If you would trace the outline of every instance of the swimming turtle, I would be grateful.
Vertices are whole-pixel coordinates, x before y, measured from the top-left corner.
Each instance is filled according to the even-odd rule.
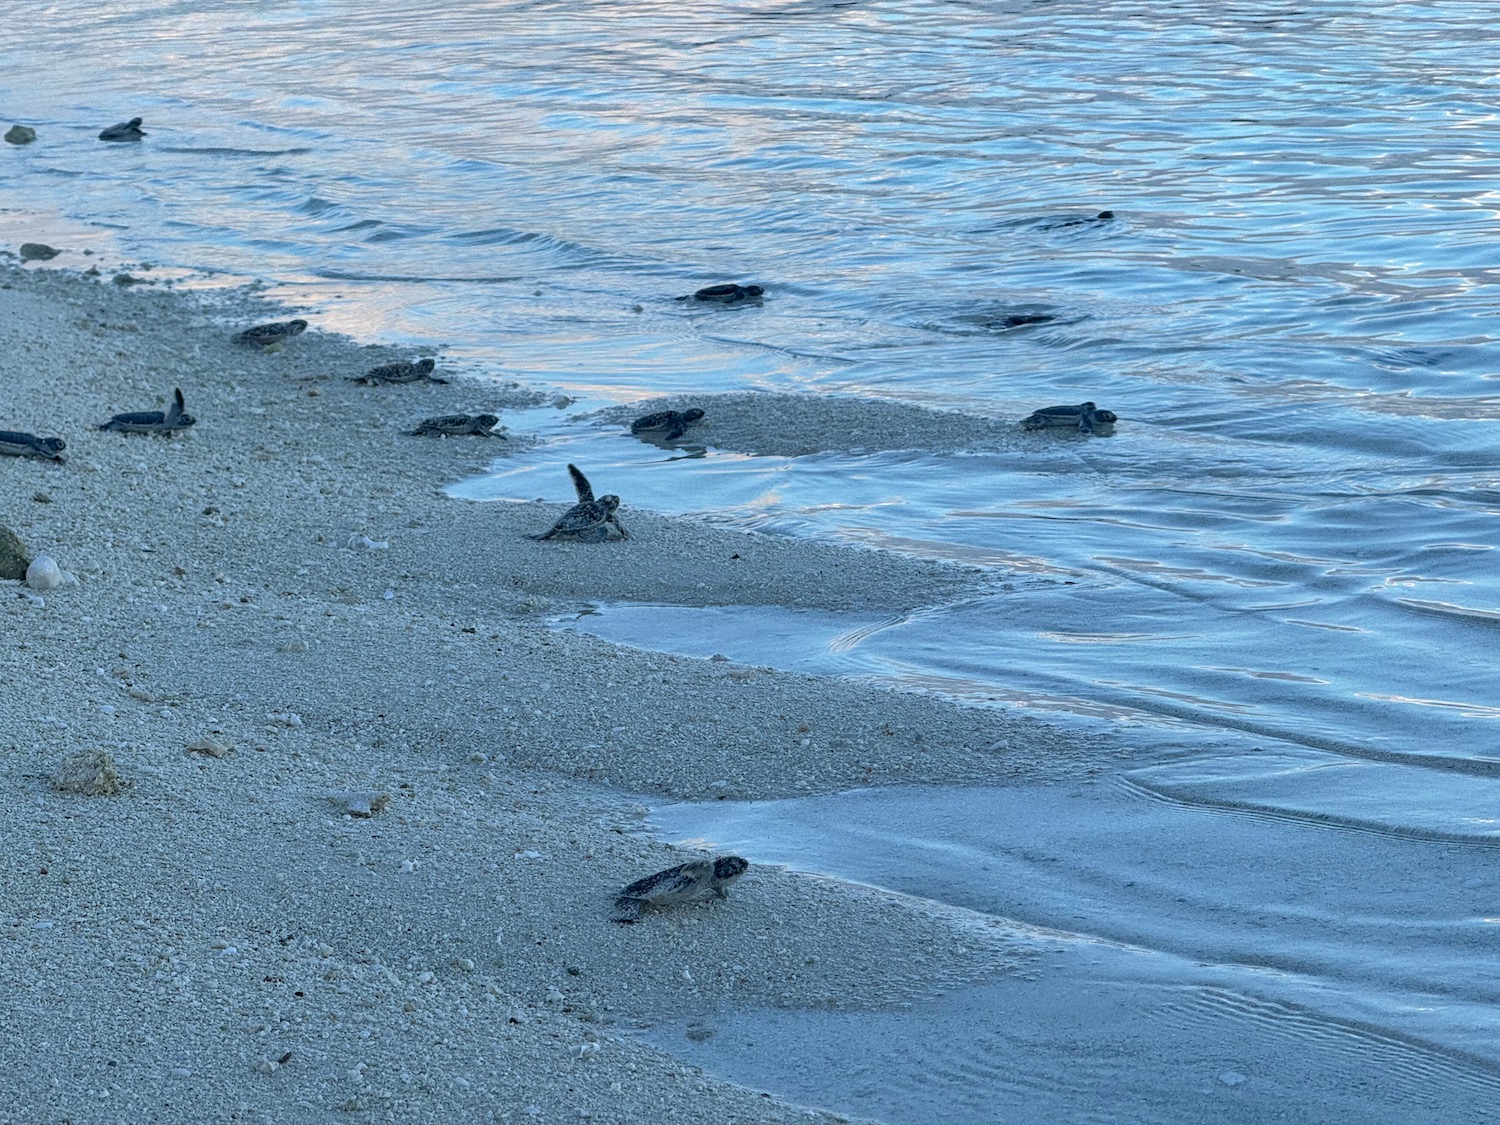
[[[684,411],[669,410],[652,413],[638,418],[632,422],[630,427],[632,434],[641,435],[646,434],[662,440],[674,440],[682,436],[688,426],[697,422],[705,416],[705,410],[698,408],[691,408]]]
[[[473,435],[506,439],[507,435],[494,431],[499,419],[493,414],[456,414],[428,418],[419,423],[415,429],[407,432],[409,436],[431,435],[436,436],[452,436]]]
[[[630,538],[617,516],[620,498],[611,494],[595,499],[589,481],[576,466],[569,464],[568,468],[578,496],[578,503],[568,510],[546,533],[527,535],[534,540],[567,539],[583,542],[601,542],[608,538],[610,525],[614,527],[620,538]]]
[[[684,301],[689,299],[704,302],[724,304],[738,304],[760,298],[764,293],[764,288],[759,285],[741,285],[733,283],[723,283],[702,288],[690,295],[677,298]]]
[[[238,342],[249,346],[268,347],[282,343],[304,332],[308,326],[308,321],[301,319],[294,319],[286,322],[276,322],[257,325],[242,332],[235,338]]]
[[[615,901],[615,914],[612,920],[621,924],[634,924],[646,908],[661,908],[709,895],[719,898],[727,898],[727,890],[749,867],[749,862],[739,856],[722,856],[717,858],[695,860],[661,871],[630,884],[620,891]]]
[[[98,139],[105,141],[122,142],[139,141],[146,135],[141,128],[144,118],[136,117],[128,121],[115,124],[104,129],[98,135]]]
[[[67,459],[61,454],[67,445],[62,438],[45,438],[23,432],[0,431],[0,455],[35,458],[63,462]]]
[[[1069,427],[1076,428],[1085,433],[1093,433],[1096,427],[1113,425],[1118,419],[1112,411],[1097,408],[1094,402],[1090,401],[1076,405],[1053,406],[1039,409],[1022,421],[1022,429],[1037,430],[1055,427]]]
[[[432,377],[436,362],[431,358],[425,358],[416,363],[402,362],[383,365],[373,368],[361,376],[351,377],[351,381],[368,385],[387,384],[402,384],[424,382],[447,384],[447,380]]]
[[[1057,319],[1054,314],[1040,313],[1012,313],[1003,315],[986,322],[986,326],[994,329],[1005,330],[1013,328],[1049,323]]]
[[[166,412],[157,411],[126,413],[113,416],[109,421],[97,428],[103,431],[114,431],[132,433],[153,433],[166,434],[195,425],[196,419],[185,412],[183,392],[179,389],[174,389],[174,402]]]

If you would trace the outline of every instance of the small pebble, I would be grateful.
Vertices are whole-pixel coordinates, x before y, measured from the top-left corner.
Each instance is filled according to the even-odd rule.
[[[46,554],[38,554],[27,567],[25,581],[28,586],[34,590],[42,591],[52,589],[64,583],[63,572],[54,559]]]
[[[388,541],[376,541],[363,534],[352,534],[345,545],[352,550],[387,550],[390,545]]]

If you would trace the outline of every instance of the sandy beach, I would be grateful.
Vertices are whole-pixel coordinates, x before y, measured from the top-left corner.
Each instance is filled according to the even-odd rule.
[[[403,436],[425,416],[535,404],[539,392],[438,364],[450,384],[364,387],[347,378],[409,355],[314,329],[271,354],[233,344],[238,329],[287,314],[244,292],[189,292],[9,265],[0,272],[6,428],[66,438],[66,464],[0,457],[0,521],[80,580],[42,595],[0,583],[7,693],[0,868],[0,1020],[14,1049],[0,1076],[0,1121],[793,1121],[810,1112],[709,1076],[632,1037],[634,1032],[683,1017],[711,1037],[716,1016],[744,1005],[878,1010],[1017,971],[1027,956],[1003,927],[856,887],[754,865],[729,896],[620,927],[609,922],[611,893],[632,880],[695,855],[659,844],[642,826],[645,799],[753,799],[910,782],[988,782],[1081,776],[1108,747],[1078,745],[1043,723],[867,685],[630,650],[549,628],[548,617],[597,599],[897,611],[985,586],[984,572],[872,551],[747,534],[621,507],[631,539],[598,544],[531,542],[567,505],[469,502],[442,490],[508,450],[505,441]],[[956,432],[933,412],[873,403],[868,410],[798,415],[826,432],[789,434],[774,412],[721,411],[722,425],[748,450],[878,447],[880,426]],[[66,755],[107,750],[127,787],[114,797],[62,793],[51,779]],[[179,386],[198,425],[175,437],[96,431],[112,413],[163,408]],[[389,797],[373,817],[349,816],[348,800]],[[223,756],[188,749],[207,739]],[[569,490],[559,462],[556,501]]]

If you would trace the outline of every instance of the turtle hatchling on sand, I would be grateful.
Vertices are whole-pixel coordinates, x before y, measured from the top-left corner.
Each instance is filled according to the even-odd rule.
[[[1022,421],[1022,429],[1037,430],[1056,427],[1076,428],[1085,433],[1093,433],[1096,428],[1113,425],[1118,419],[1112,411],[1097,408],[1094,402],[1090,401],[1076,405],[1053,406],[1039,409]]]
[[[435,367],[435,361],[431,358],[425,358],[416,363],[402,362],[383,365],[371,369],[361,376],[351,377],[351,381],[368,385],[387,384],[404,384],[422,382],[446,384],[447,380],[433,377],[432,373]]]
[[[196,424],[196,419],[185,412],[183,392],[175,388],[173,405],[166,412],[156,411],[127,413],[115,415],[107,422],[97,428],[103,431],[114,431],[132,433],[167,434]]]
[[[608,537],[610,526],[614,527],[620,538],[630,538],[616,514],[621,501],[617,495],[605,495],[595,500],[589,481],[576,466],[569,464],[568,468],[578,496],[578,502],[571,508],[545,533],[527,535],[534,540],[566,539],[584,542],[602,542]]]
[[[690,295],[676,298],[681,301],[694,300],[701,302],[724,304],[737,304],[760,299],[764,293],[764,287],[755,284],[743,285],[732,283],[722,283],[702,288]]]
[[[623,924],[632,924],[638,921],[643,910],[649,908],[658,909],[710,895],[717,898],[727,898],[727,890],[749,867],[749,862],[739,856],[722,856],[717,858],[691,861],[656,873],[628,885],[616,896],[614,921]]]
[[[508,435],[494,431],[499,420],[497,415],[487,414],[456,414],[428,418],[419,423],[413,430],[407,432],[408,436],[458,436],[471,435],[500,438],[505,441]]]
[[[645,435],[662,440],[674,440],[682,436],[688,426],[697,422],[705,416],[705,410],[698,408],[691,408],[684,411],[667,410],[649,414],[632,421],[630,428],[633,435]]]
[[[308,321],[301,319],[294,319],[289,321],[268,323],[254,326],[240,333],[236,338],[238,342],[249,346],[268,347],[282,343],[304,332],[308,326]]]
[[[45,438],[23,432],[0,431],[0,455],[35,458],[63,462],[67,459],[61,454],[67,445],[62,438]]]
[[[98,135],[98,139],[105,141],[120,142],[139,141],[146,135],[141,128],[144,120],[140,117],[135,117],[128,121],[115,124],[104,129]]]

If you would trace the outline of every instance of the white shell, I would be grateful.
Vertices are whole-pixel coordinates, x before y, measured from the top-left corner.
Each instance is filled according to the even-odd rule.
[[[44,553],[35,557],[27,568],[25,579],[27,585],[36,590],[48,590],[64,584],[63,573],[55,560]]]
[[[376,541],[365,535],[356,533],[351,535],[347,543],[348,548],[354,550],[382,550],[389,549],[389,541]]]

